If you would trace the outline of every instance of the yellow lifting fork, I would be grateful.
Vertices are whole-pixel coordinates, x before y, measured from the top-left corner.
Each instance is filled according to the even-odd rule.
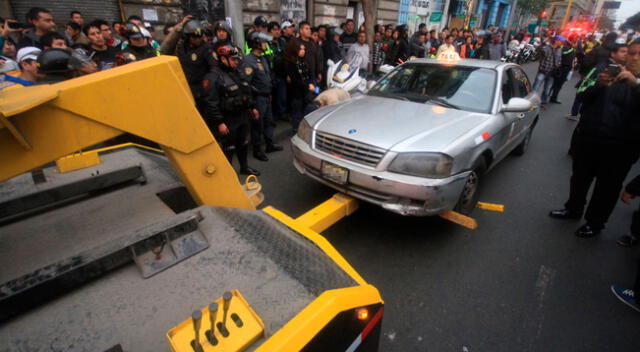
[[[196,202],[209,205],[251,209],[256,209],[238,181],[235,173],[198,112],[178,60],[173,57],[159,57],[51,85],[44,85],[0,92],[0,178],[1,182],[49,162],[125,133],[130,133],[158,143],[163,150]],[[101,94],[85,94],[88,90]],[[163,87],[158,90],[150,87]]]

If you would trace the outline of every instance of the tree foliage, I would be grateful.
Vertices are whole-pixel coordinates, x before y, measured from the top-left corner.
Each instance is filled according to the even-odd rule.
[[[534,14],[536,15],[542,12],[547,6],[547,4],[548,0],[521,0],[519,1],[518,2],[517,7],[522,9],[524,13]]]

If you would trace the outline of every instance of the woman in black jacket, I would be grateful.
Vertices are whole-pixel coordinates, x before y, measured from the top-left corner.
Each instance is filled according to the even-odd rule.
[[[291,121],[292,127],[292,134],[297,133],[298,126],[304,116],[304,111],[307,104],[312,101],[316,90],[316,86],[315,82],[311,76],[310,71],[304,60],[306,49],[304,43],[296,42],[296,45],[292,45],[288,46],[284,56],[285,66],[284,66],[288,90],[290,96],[292,115]]]

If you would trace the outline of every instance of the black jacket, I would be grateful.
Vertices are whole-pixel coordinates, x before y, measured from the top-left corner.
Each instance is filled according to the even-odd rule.
[[[244,122],[248,122],[248,110],[254,107],[254,102],[252,98],[252,90],[248,83],[242,79],[240,73],[236,70],[229,70],[218,67],[214,67],[212,71],[206,74],[202,79],[203,103],[204,118],[209,127],[215,132],[221,123],[225,123],[229,129],[233,129]]]
[[[410,55],[410,46],[407,38],[399,38],[398,49],[395,59],[396,62],[403,61],[401,62],[406,62]]]
[[[323,52],[325,61],[326,60],[332,60],[335,64],[343,58],[342,51],[341,47],[340,47],[339,43],[332,40],[329,40],[324,43],[322,47]]]
[[[292,38],[287,45],[290,46],[301,44],[305,46],[306,51],[304,59],[310,71],[312,77],[315,77],[323,72],[322,58],[320,54],[320,48],[316,43],[311,40],[305,41],[300,38]]]
[[[583,103],[580,122],[577,127],[577,136],[601,143],[621,145],[640,150],[640,116],[638,112],[640,108],[640,85],[631,86],[626,82],[616,82],[606,86],[601,86],[597,83],[578,95]]]
[[[286,76],[290,78],[289,89],[288,91],[292,99],[305,99],[309,92],[308,87],[309,84],[314,83],[313,77],[310,75],[310,71],[307,67],[306,73],[304,69],[301,70],[299,66],[303,65],[307,66],[305,62],[300,65],[289,61],[285,61],[285,70]]]

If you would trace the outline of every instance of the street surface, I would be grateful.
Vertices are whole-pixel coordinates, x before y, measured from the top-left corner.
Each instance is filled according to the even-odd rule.
[[[632,207],[619,203],[606,228],[598,238],[578,239],[573,233],[583,222],[554,220],[546,216],[549,210],[562,207],[568,195],[571,161],[567,153],[570,137],[576,123],[565,118],[574,97],[576,77],[565,85],[560,95],[561,105],[550,104],[542,113],[529,149],[523,157],[509,156],[483,178],[480,201],[506,205],[504,214],[476,209],[472,215],[478,220],[479,229],[472,231],[438,218],[415,218],[398,216],[361,201],[359,210],[323,233],[367,281],[378,287],[386,303],[380,351],[640,351],[640,314],[622,304],[612,295],[609,286],[614,283],[633,286],[638,250],[623,248],[616,244],[617,237],[627,232],[633,210],[637,208],[637,200]],[[292,164],[285,122],[279,122],[278,131],[286,151],[269,155],[271,161],[264,163],[250,159],[251,165],[262,172],[261,180],[266,198],[265,205],[271,205],[295,217],[330,197],[335,191],[298,174]],[[537,69],[537,62],[525,66],[531,82]],[[636,164],[628,178],[640,172]]]

